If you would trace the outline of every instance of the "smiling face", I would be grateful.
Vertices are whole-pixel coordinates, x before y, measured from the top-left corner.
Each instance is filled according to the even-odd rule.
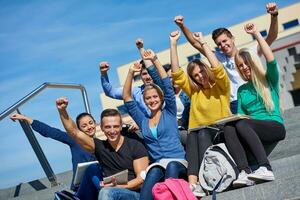
[[[149,74],[146,68],[142,68],[140,75],[142,80],[145,85],[149,85],[149,84],[153,83],[153,80]]]
[[[203,68],[199,66],[198,67],[194,67],[194,68],[191,75],[192,75],[193,78],[196,82],[204,87],[208,82],[208,78],[207,74]]]
[[[102,118],[101,123],[101,128],[107,138],[109,142],[115,142],[119,140],[121,135],[122,126],[122,122],[120,116],[118,115],[115,115],[111,116],[106,116]]]
[[[87,115],[86,115],[82,117],[78,120],[78,128],[83,132],[88,135],[88,136],[93,137],[96,132],[96,124],[94,120],[91,116]]]
[[[187,70],[188,74],[193,81],[194,82],[199,86],[205,89],[210,88],[209,77],[207,70],[203,63],[200,61],[195,60],[195,61],[190,62],[187,68]]]
[[[162,106],[163,98],[161,93],[157,91],[159,90],[151,86],[148,86],[152,88],[145,88],[144,95],[144,101],[146,105],[150,110],[152,112],[154,112],[160,110]]]
[[[230,37],[226,34],[224,33],[220,35],[215,39],[215,43],[220,50],[225,54],[226,54],[226,55],[231,57],[233,53],[235,46],[234,42],[234,38],[232,37]]]
[[[245,59],[239,55],[236,55],[235,58],[235,63],[238,70],[240,74],[245,81],[249,81],[251,78],[251,69],[249,64],[246,59]]]

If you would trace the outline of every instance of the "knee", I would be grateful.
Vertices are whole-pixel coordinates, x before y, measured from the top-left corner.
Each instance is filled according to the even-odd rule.
[[[248,122],[247,119],[242,119],[244,120],[239,120],[236,124],[236,126],[237,130],[241,130],[245,127],[248,126]]]
[[[109,187],[103,187],[100,191],[98,196],[98,200],[104,200],[109,199],[111,192],[111,188]]]
[[[170,161],[172,162],[169,162],[166,168],[166,171],[171,171],[178,170],[180,163],[179,163],[175,161]]]
[[[147,172],[147,177],[159,177],[163,175],[164,173],[163,174],[163,169],[160,167],[154,167],[150,169],[151,170]]]
[[[93,176],[97,174],[101,174],[102,171],[100,165],[95,163],[96,164],[92,164],[88,166],[85,173],[90,174],[88,175]]]
[[[151,168],[149,172],[148,170],[145,181],[146,182],[149,184],[151,184],[151,183],[160,181],[164,176],[165,175],[164,173],[164,169],[160,167],[153,167],[152,170]]]

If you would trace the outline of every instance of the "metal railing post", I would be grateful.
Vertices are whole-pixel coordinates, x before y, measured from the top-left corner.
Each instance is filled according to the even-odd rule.
[[[36,155],[47,177],[51,184],[51,187],[59,185],[58,184],[57,179],[46,157],[33,132],[29,124],[26,122],[22,120],[18,120],[24,132]],[[20,115],[21,114],[18,108],[17,111]]]

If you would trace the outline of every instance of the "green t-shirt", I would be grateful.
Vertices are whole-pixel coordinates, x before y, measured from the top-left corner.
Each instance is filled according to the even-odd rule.
[[[280,113],[279,98],[279,73],[276,60],[272,60],[274,61],[267,63],[266,79],[269,85],[271,92],[272,99],[274,103],[274,109],[270,114],[266,109],[262,99],[260,95],[258,94],[251,81],[249,81],[243,85],[239,87],[238,92],[238,114],[244,114],[249,115],[251,118],[259,120],[273,120],[279,122],[283,124],[283,119]]]

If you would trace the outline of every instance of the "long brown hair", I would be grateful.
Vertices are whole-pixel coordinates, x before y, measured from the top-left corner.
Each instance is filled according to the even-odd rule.
[[[200,89],[204,87],[201,84],[197,83],[195,79],[192,77],[192,73],[196,66],[203,70],[206,74],[208,78],[208,81],[210,85],[214,85],[215,84],[215,80],[214,76],[209,67],[206,63],[198,59],[195,59],[188,64],[187,69],[187,73],[189,77],[190,81],[192,81],[192,88],[199,90]]]

